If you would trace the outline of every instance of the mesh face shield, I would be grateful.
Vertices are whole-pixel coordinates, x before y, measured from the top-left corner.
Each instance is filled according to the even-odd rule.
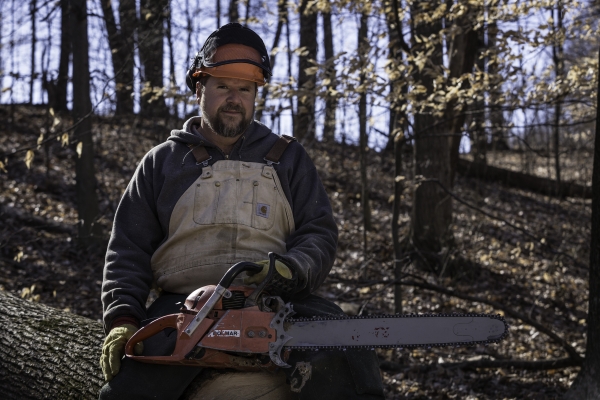
[[[202,48],[196,55],[192,64],[186,74],[186,84],[194,93],[196,89],[196,82],[204,75],[220,77],[244,79],[255,82],[259,85],[264,85],[268,79],[272,75],[269,56],[263,41],[254,31],[237,23],[230,23],[213,32],[207,39]]]

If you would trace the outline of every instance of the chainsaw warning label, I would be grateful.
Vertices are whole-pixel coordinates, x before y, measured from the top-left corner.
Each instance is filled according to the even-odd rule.
[[[240,337],[240,330],[212,330],[208,335],[208,337]]]

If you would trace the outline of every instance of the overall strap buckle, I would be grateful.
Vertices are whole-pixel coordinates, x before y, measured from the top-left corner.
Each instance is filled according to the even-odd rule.
[[[195,146],[192,144],[188,144],[188,147],[192,150],[192,154],[193,154],[196,160],[196,165],[198,165],[202,164],[203,167],[207,167],[209,162],[212,158],[208,153],[208,152],[202,144],[202,143]]]
[[[277,140],[273,146],[264,158],[268,166],[272,166],[274,164],[278,164],[281,157],[288,146],[291,142],[296,141],[296,138],[289,136],[285,135],[281,135]]]

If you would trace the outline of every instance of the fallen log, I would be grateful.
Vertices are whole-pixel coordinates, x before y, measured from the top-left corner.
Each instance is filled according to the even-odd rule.
[[[46,306],[21,299],[5,291],[0,291],[0,392],[1,399],[96,399],[100,388],[104,381],[98,361],[104,336],[101,324],[96,321]]]
[[[557,188],[557,182],[551,179],[539,177],[532,175],[488,165],[482,165],[462,158],[458,160],[457,168],[457,172],[464,176],[496,182],[500,182],[508,186],[551,196],[566,197],[574,197],[590,199],[592,195],[591,187],[571,182],[562,182]]]

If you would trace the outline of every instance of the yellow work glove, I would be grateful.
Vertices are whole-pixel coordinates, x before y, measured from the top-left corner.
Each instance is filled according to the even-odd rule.
[[[243,280],[244,284],[248,285],[251,284],[258,284],[262,282],[266,278],[269,268],[269,260],[262,260],[255,263],[263,267],[261,271],[253,275],[245,277]],[[292,279],[293,275],[289,267],[279,260],[275,260],[275,269],[280,275],[286,279]]]
[[[128,341],[138,329],[133,325],[129,324],[125,324],[114,328],[110,331],[105,340],[102,350],[102,354],[100,359],[100,363],[106,382],[110,381],[119,372],[121,364],[121,360],[125,352],[125,346]],[[139,356],[143,350],[143,343],[139,341],[134,348],[134,353]]]

